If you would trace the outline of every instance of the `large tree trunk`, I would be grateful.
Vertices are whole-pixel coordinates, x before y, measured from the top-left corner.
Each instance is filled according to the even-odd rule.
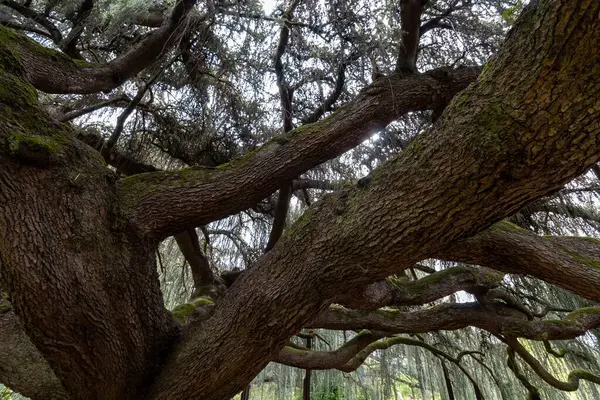
[[[0,48],[5,70],[0,73],[2,85],[14,90],[0,90],[2,122],[0,126],[0,274],[3,289],[8,292],[12,305],[30,339],[47,360],[66,390],[76,399],[137,399],[154,374],[178,329],[162,303],[155,263],[156,244],[138,236],[120,216],[115,187],[116,175],[108,170],[97,152],[75,139],[68,127],[57,124],[38,108],[34,93],[24,81],[22,66],[8,49]]]
[[[455,241],[472,236],[531,201],[554,191],[600,158],[600,86],[600,5],[597,1],[547,0],[529,8],[510,35],[501,53],[488,66],[477,83],[456,98],[434,129],[381,169],[366,186],[347,190],[324,199],[302,218],[278,244],[232,286],[208,321],[192,324],[181,333],[162,303],[154,257],[159,239],[244,209],[302,171],[355,144],[375,126],[393,120],[398,114],[395,88],[425,79],[440,87],[453,76],[393,78],[362,92],[361,98],[322,122],[301,131],[293,131],[245,159],[217,170],[192,169],[174,173],[155,173],[120,181],[108,170],[94,150],[77,141],[67,127],[54,123],[38,106],[21,59],[14,54],[23,48],[0,44],[0,278],[25,331],[73,399],[226,399],[243,389],[268,362],[274,359],[287,340],[330,304],[343,280],[349,287],[366,285],[440,252]],[[257,175],[253,168],[275,169],[270,160],[280,161],[270,180],[259,181],[248,197],[240,190]],[[448,94],[432,93],[430,105]],[[282,159],[291,149],[301,151],[288,160]],[[351,137],[336,148],[335,138]],[[332,148],[322,149],[322,143],[331,143]]]
[[[136,398],[152,377],[176,330],[171,318],[162,305],[154,259],[156,246],[132,234],[115,212],[114,176],[92,154],[92,150],[73,141],[64,152],[69,164],[43,167],[25,165],[20,158],[0,156],[0,235],[3,239],[0,243],[3,285],[9,290],[12,304],[30,338],[50,362],[66,389],[76,398]],[[10,140],[34,140],[24,135]]]

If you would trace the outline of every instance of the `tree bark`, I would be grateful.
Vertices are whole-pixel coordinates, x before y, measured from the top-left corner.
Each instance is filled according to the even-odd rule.
[[[0,303],[0,338],[0,360],[2,360],[0,367],[0,382],[23,395],[33,400],[67,400],[69,397],[45,359],[32,343],[22,329],[16,316],[11,309]]]
[[[587,170],[599,157],[600,130],[597,82],[600,78],[600,39],[599,3],[591,1],[541,1],[525,10],[497,57],[489,63],[477,82],[454,99],[434,129],[418,139],[398,157],[379,169],[369,185],[329,196],[304,215],[271,252],[261,258],[256,266],[239,278],[216,308],[212,318],[201,325],[190,327],[156,382],[151,398],[176,399],[191,395],[207,399],[221,399],[238,392],[308,320],[324,309],[334,296],[340,280],[350,286],[368,283],[408,267],[457,240],[471,236],[496,221],[515,212],[527,203],[557,190],[569,180]],[[229,357],[218,356],[220,371],[211,370],[205,362],[221,348],[228,348]],[[146,195],[140,208],[147,210],[151,201],[167,195],[161,190],[157,197]],[[192,378],[197,374],[211,377],[200,383]]]
[[[179,0],[174,8],[170,18],[159,28],[136,44],[126,53],[105,64],[97,64],[77,63],[65,54],[57,52],[41,51],[41,47],[25,36],[13,34],[8,28],[0,28],[3,45],[15,50],[27,67],[25,73],[29,82],[38,89],[50,93],[77,93],[81,94],[94,93],[102,91],[108,92],[117,87],[131,77],[136,75],[161,56],[172,44],[176,30],[180,27],[180,23],[190,11],[195,4],[195,0]]]
[[[94,150],[75,139],[73,133],[41,112],[28,80],[37,82],[14,54],[20,48],[0,44],[0,83],[13,90],[0,90],[0,283],[7,291],[22,326],[73,399],[226,399],[239,392],[269,361],[275,359],[289,338],[331,305],[341,280],[349,287],[362,287],[410,267],[477,233],[534,200],[559,189],[564,183],[585,171],[600,158],[600,4],[594,0],[543,0],[525,10],[498,55],[488,64],[477,82],[454,99],[434,128],[413,142],[405,151],[377,171],[369,184],[335,193],[313,206],[257,265],[243,274],[216,306],[211,318],[179,329],[162,304],[154,257],[159,239],[247,208],[309,168],[358,144],[375,129],[404,113],[444,103],[471,80],[473,70],[459,70],[449,74],[434,73],[377,81],[350,104],[323,121],[280,136],[256,152],[223,168],[149,173],[117,181]],[[597,326],[597,313],[579,316],[573,330]]]

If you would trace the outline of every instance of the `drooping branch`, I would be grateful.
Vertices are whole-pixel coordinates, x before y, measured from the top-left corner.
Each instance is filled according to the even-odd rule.
[[[530,366],[532,370],[548,384],[562,391],[578,391],[580,380],[583,379],[600,385],[600,376],[584,370],[575,370],[569,373],[567,381],[560,381],[547,371],[545,367],[530,353],[519,342],[516,338],[509,336],[504,336],[503,340]]]
[[[339,348],[332,351],[317,351],[298,349],[287,346],[282,349],[277,356],[274,361],[283,364],[305,369],[321,370],[328,369],[339,368],[355,357],[359,352],[383,337],[385,337],[386,333],[377,332],[363,331]]]
[[[525,209],[521,211],[525,213],[546,212],[573,218],[580,218],[584,220],[600,224],[600,210],[578,205],[570,204],[559,205],[546,202],[536,202],[524,208]]]
[[[469,380],[473,386],[477,400],[483,400],[482,392],[477,383],[470,374],[460,363],[463,356],[474,352],[461,352],[457,357],[453,357],[445,352],[423,341],[402,337],[392,337],[372,343],[359,353],[348,363],[337,369],[347,372],[351,372],[357,369],[366,359],[370,354],[376,350],[384,350],[395,345],[407,345],[420,347],[425,349],[432,353],[439,358],[449,361],[457,366]]]
[[[64,54],[44,48],[24,36],[15,33],[5,28],[1,28],[6,34],[7,40],[4,44],[18,53],[27,66],[25,71],[27,80],[39,90],[49,93],[72,93],[84,94],[110,91],[141,71],[154,61],[172,45],[174,34],[185,17],[195,4],[195,0],[180,0],[175,7],[170,17],[165,24],[147,36],[125,53],[105,64],[85,64],[77,63]]]
[[[334,114],[316,123],[303,126],[275,138],[251,154],[216,169],[200,168],[196,167],[178,171],[142,175],[124,180],[121,185],[123,208],[146,234],[165,237],[191,227],[204,225],[232,214],[251,207],[278,189],[282,182],[290,181],[306,171],[358,145],[375,130],[380,128],[407,112],[430,109],[446,103],[476,78],[480,68],[459,68],[448,73],[443,80],[435,78],[435,73],[409,76],[394,75],[384,82],[377,82],[361,92],[357,98]],[[187,207],[195,202],[196,208]]]
[[[434,255],[442,259],[480,265],[509,273],[524,274],[534,276],[549,283],[555,284],[591,300],[600,301],[600,293],[598,289],[600,282],[600,241],[592,238],[566,237],[542,237],[508,222],[501,222],[471,238],[460,241]]]

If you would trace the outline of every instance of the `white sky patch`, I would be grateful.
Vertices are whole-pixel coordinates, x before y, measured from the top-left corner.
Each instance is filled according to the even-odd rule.
[[[276,4],[275,0],[263,0],[262,3],[265,14],[268,15],[272,13],[272,12],[275,8]]]

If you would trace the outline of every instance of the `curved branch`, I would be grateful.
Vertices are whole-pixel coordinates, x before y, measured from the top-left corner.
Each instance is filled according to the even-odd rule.
[[[265,253],[271,250],[279,240],[284,230],[290,202],[293,191],[293,187],[291,183],[280,188],[279,191],[273,224],[269,236],[268,242],[264,250]]]
[[[105,64],[85,64],[77,63],[64,54],[43,47],[26,37],[11,31],[6,32],[7,40],[4,44],[18,53],[27,67],[25,73],[28,80],[35,88],[48,93],[61,93],[84,94],[110,91],[141,71],[154,61],[172,45],[174,34],[181,25],[180,23],[195,4],[195,0],[180,0],[175,7],[170,18],[162,27],[154,31],[131,48],[128,52]]]
[[[533,371],[547,383],[557,389],[564,391],[574,391],[578,390],[580,380],[583,379],[600,385],[600,376],[594,374],[588,371],[580,370],[575,370],[569,373],[566,383],[557,379],[545,369],[545,367],[530,353],[521,345],[517,339],[509,336],[506,336],[502,339],[530,366]]]
[[[469,239],[462,240],[439,252],[434,256],[442,259],[480,265],[509,273],[526,274],[562,287],[591,300],[600,301],[600,240],[581,237],[554,237],[538,236],[509,222],[503,221]]]
[[[125,179],[121,182],[122,204],[124,210],[145,234],[162,237],[178,233],[189,227],[200,226],[251,207],[278,189],[282,182],[290,181],[306,171],[358,145],[376,129],[382,127],[407,112],[430,109],[447,102],[477,77],[480,68],[460,68],[448,72],[444,79],[437,79],[434,72],[406,77],[399,75],[390,76],[385,82],[377,82],[362,91],[358,97],[332,115],[316,123],[303,126],[274,138],[251,154],[215,169],[196,167],[181,170],[136,176]],[[197,206],[192,208],[187,206],[193,203]]]
[[[239,278],[215,308],[212,318],[189,328],[150,389],[152,400],[175,400],[192,397],[214,400],[236,394],[279,352],[289,338],[330,303],[342,281],[350,285],[366,285],[409,267],[453,242],[476,234],[531,202],[560,189],[569,180],[585,171],[600,158],[598,147],[600,140],[600,110],[588,106],[598,98],[597,86],[577,83],[600,81],[600,17],[600,2],[541,0],[523,11],[499,53],[493,58],[477,82],[454,99],[431,130],[419,136],[405,151],[377,170],[369,184],[333,194],[316,203],[258,263]],[[265,189],[266,180],[244,178],[225,195],[216,195],[214,177],[221,183],[230,179],[228,172],[251,165],[260,173],[271,172],[270,176],[292,178],[301,172],[299,158],[308,165],[305,152],[286,153],[301,135],[303,145],[318,146],[320,155],[331,151],[321,140],[324,126],[337,133],[343,125],[342,142],[377,128],[364,120],[379,122],[398,113],[395,79],[381,79],[361,94],[362,108],[355,109],[357,102],[320,122],[306,126],[305,130],[318,129],[311,135],[289,132],[244,160],[206,175],[185,174],[155,175],[136,188],[146,192],[129,205],[133,222],[143,227],[138,218],[149,217],[160,236],[176,225],[185,226],[184,217],[198,222],[202,213],[183,212],[181,200],[208,199],[227,213],[233,209],[229,195],[240,197],[235,188],[244,186],[246,199]],[[227,348],[231,357],[221,358],[218,372],[207,362],[221,348]],[[568,323],[567,335],[587,327]],[[565,329],[550,326],[550,334],[565,335]],[[563,35],[550,34],[555,25],[564,29]],[[385,85],[387,96],[382,99],[380,85]],[[600,322],[599,313],[594,312],[594,325]],[[281,181],[272,181],[270,188],[275,190]],[[364,102],[369,93],[376,103]],[[196,379],[210,373],[211,380]],[[133,184],[125,189],[132,195]],[[172,220],[163,214],[173,212]],[[523,320],[527,328],[534,323]],[[408,79],[422,79],[422,74]],[[339,145],[329,143],[337,151]]]
[[[334,351],[316,351],[299,349],[288,346],[284,347],[273,361],[282,364],[304,369],[319,370],[340,368],[356,356],[358,353],[386,335],[385,333],[364,331]]]
[[[335,103],[342,94],[345,83],[346,70],[349,64],[361,56],[358,52],[353,52],[348,59],[340,63],[337,69],[337,74],[334,89],[318,108],[314,110],[311,114],[302,120],[303,125],[318,121],[325,113],[330,111]]]
[[[529,398],[532,400],[541,400],[540,396],[539,391],[519,369],[515,359],[515,352],[513,348],[508,347],[507,351],[508,355],[507,360],[507,365],[512,372],[523,385],[527,390],[529,394]]]

